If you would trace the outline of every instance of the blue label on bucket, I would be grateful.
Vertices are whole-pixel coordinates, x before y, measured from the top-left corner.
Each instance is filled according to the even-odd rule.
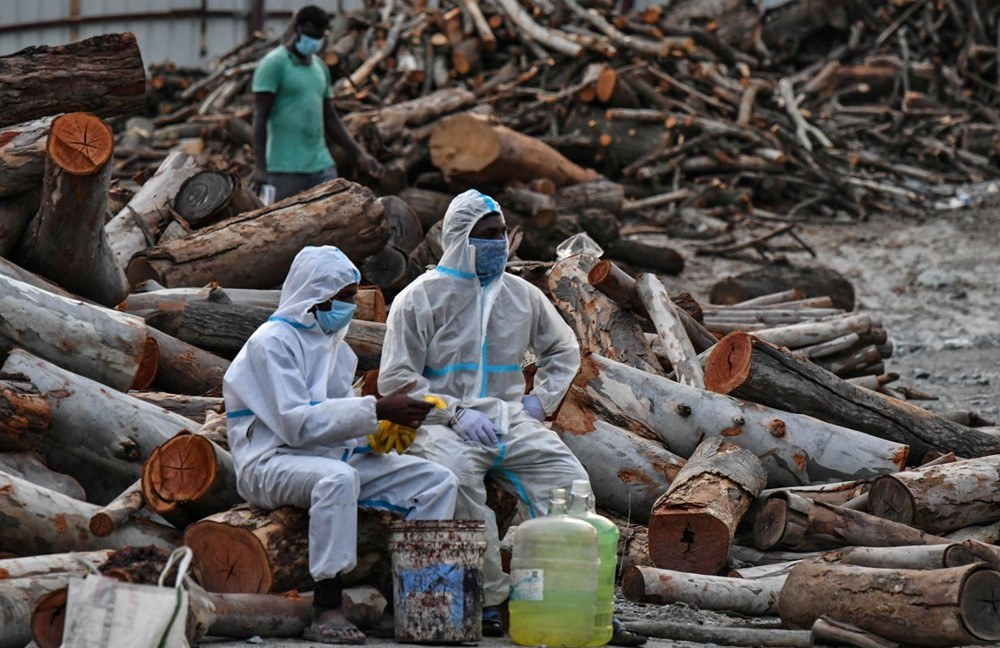
[[[443,564],[445,565],[433,565],[416,569],[401,570],[397,575],[400,598],[400,614],[407,617],[407,605],[412,597],[426,600],[434,595],[444,596],[448,602],[450,621],[455,627],[461,627],[464,616],[465,600],[463,587],[465,572],[464,566]]]

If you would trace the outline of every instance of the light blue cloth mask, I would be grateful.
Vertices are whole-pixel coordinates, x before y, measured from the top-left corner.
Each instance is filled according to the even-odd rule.
[[[508,242],[506,238],[500,239],[484,239],[469,237],[469,243],[475,247],[475,269],[481,285],[486,285],[503,273],[506,264],[508,252]]]
[[[356,310],[356,305],[352,303],[337,300],[333,300],[331,309],[326,311],[316,310],[315,316],[321,330],[328,335],[332,335],[349,324]]]
[[[322,42],[322,38],[316,38],[310,37],[304,34],[300,34],[298,39],[296,42],[295,47],[298,52],[306,56],[309,56],[319,51]]]

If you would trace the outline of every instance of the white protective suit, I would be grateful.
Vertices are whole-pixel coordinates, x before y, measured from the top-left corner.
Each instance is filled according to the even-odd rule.
[[[569,487],[574,479],[588,479],[584,468],[557,436],[525,411],[520,401],[526,390],[520,364],[528,348],[539,358],[533,392],[549,415],[558,407],[579,367],[580,357],[576,336],[539,289],[518,277],[505,273],[482,288],[475,272],[475,249],[468,241],[470,231],[481,217],[501,209],[491,198],[472,189],[454,198],[444,218],[442,238],[444,253],[439,266],[421,276],[395,298],[389,315],[378,383],[380,393],[388,393],[416,379],[414,394],[428,393],[440,396],[449,404],[448,410],[432,410],[409,452],[449,467],[460,479],[456,518],[486,520],[487,548],[484,571],[486,606],[497,605],[507,598],[510,581],[501,568],[495,516],[487,506],[484,476],[488,473],[524,503],[532,516],[547,514],[550,488]],[[497,448],[464,442],[448,425],[458,406],[477,410],[490,417],[500,438]]]
[[[228,438],[236,470],[238,490],[248,502],[269,510],[287,504],[310,510],[309,546],[310,570],[314,580],[329,579],[356,566],[357,507],[379,508],[399,513],[407,519],[452,519],[455,505],[457,480],[446,468],[410,455],[372,455],[366,437],[377,429],[375,397],[355,397],[351,388],[358,358],[343,340],[347,327],[331,336],[322,332],[310,308],[360,280],[357,269],[338,248],[329,246],[304,248],[294,260],[283,286],[278,309],[250,338],[224,375],[223,392],[227,414]]]

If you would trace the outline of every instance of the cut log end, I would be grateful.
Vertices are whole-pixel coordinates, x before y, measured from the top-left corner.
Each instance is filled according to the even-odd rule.
[[[612,270],[612,262],[607,260],[601,260],[588,272],[588,281],[591,285],[596,287],[609,277]]]
[[[151,336],[147,334],[143,347],[138,366],[131,389],[134,390],[144,390],[152,383],[156,375],[159,364],[159,348],[155,339]]]
[[[610,101],[614,93],[618,78],[617,70],[609,66],[604,66],[599,75],[595,85],[596,95],[597,99],[604,103]]]
[[[154,281],[169,288],[164,282],[165,278],[158,273],[153,265],[147,258],[141,256],[137,256],[130,260],[127,266],[126,276],[131,287],[135,287],[145,281]]]
[[[470,115],[463,114],[452,117],[448,121],[448,127],[436,129],[435,134],[441,150],[446,150],[451,158],[447,162],[450,168],[460,171],[470,173],[480,172],[501,155],[501,141],[489,124]],[[435,162],[438,167],[443,166]]]
[[[631,601],[642,601],[645,595],[645,580],[641,572],[634,566],[625,569],[621,578],[621,585],[624,596]]]
[[[44,595],[36,605],[31,615],[30,622],[31,633],[35,643],[41,648],[57,648],[62,644],[67,600],[68,588],[61,588]]]
[[[91,517],[89,524],[90,532],[97,537],[108,537],[115,529],[115,524],[110,515],[103,512],[98,512]]]
[[[905,524],[913,524],[915,512],[915,504],[912,495],[903,483],[889,476],[876,478],[869,492],[868,505],[870,513],[884,519]]]
[[[101,169],[110,158],[113,152],[114,140],[112,131],[101,119],[91,113],[77,112],[63,115],[53,121],[47,143],[48,154],[52,161],[65,171],[77,175],[91,175]]]
[[[963,622],[969,633],[981,640],[991,642],[1000,640],[1000,613],[995,602],[1000,600],[1000,572],[989,569],[983,569],[970,574],[963,585],[960,601],[960,611]]]
[[[657,543],[650,542],[650,560],[657,568],[704,574],[716,574],[724,567],[729,554],[730,544],[730,530],[724,523],[714,516],[706,513],[692,512],[655,515],[651,517],[649,525],[649,536],[658,538]]]
[[[750,375],[753,349],[753,342],[749,334],[741,331],[737,331],[727,335],[718,342],[710,355],[705,371],[705,381],[706,389],[717,393],[728,394],[744,384]]]
[[[752,533],[755,546],[762,551],[766,551],[775,547],[781,542],[788,520],[788,506],[786,501],[780,498],[771,497],[764,504],[758,512],[754,519]]]
[[[152,472],[151,486],[155,488],[159,498],[166,501],[181,502],[196,501],[206,494],[217,478],[217,465],[214,450],[210,441],[200,436],[189,434],[183,434],[171,439],[161,446],[159,453],[150,458],[150,462],[156,464],[148,467]]]
[[[267,554],[256,537],[250,531],[211,521],[201,521],[187,528],[184,538],[185,544],[191,548],[195,557],[193,566],[201,584],[207,591],[223,593],[269,593],[272,583],[272,575],[268,565]]]

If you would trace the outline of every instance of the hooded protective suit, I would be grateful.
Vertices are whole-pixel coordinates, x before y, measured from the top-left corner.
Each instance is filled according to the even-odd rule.
[[[455,478],[447,469],[409,455],[373,455],[365,441],[377,427],[375,397],[355,397],[351,389],[358,358],[343,340],[347,327],[330,336],[322,331],[310,309],[360,280],[358,270],[337,247],[328,246],[304,248],[295,258],[283,286],[278,309],[250,338],[224,375],[223,392],[227,414],[228,438],[235,466],[239,493],[250,503],[268,509],[291,505],[310,510],[309,550],[311,575],[318,580],[331,578],[355,565],[357,506],[386,509],[402,514],[408,519],[451,519],[455,504]]]
[[[572,331],[539,289],[518,277],[506,273],[482,287],[475,271],[475,249],[469,242],[469,233],[481,217],[501,210],[495,200],[473,189],[454,198],[444,218],[442,237],[444,252],[439,266],[421,276],[395,298],[389,315],[378,384],[383,394],[416,380],[415,396],[429,392],[446,400],[449,409],[431,411],[409,452],[449,467],[460,480],[456,518],[486,520],[487,550],[484,569],[486,605],[497,605],[507,597],[509,582],[501,568],[495,516],[487,506],[484,476],[488,473],[523,502],[532,516],[547,514],[550,488],[569,487],[574,479],[588,479],[585,470],[558,437],[526,412],[521,402],[526,388],[520,365],[527,349],[536,354],[538,367],[533,392],[549,415],[558,407],[580,365],[579,347]],[[463,442],[448,425],[459,407],[481,411],[493,422],[500,440],[496,447]]]

